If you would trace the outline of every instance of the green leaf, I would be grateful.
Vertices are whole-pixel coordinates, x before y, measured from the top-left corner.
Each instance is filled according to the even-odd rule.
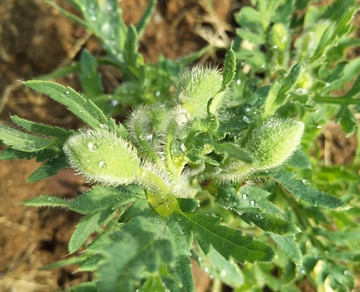
[[[62,207],[69,208],[70,206],[69,202],[67,200],[59,198],[59,197],[47,195],[43,195],[29,200],[23,201],[22,204],[26,206],[41,207]]]
[[[44,81],[25,81],[24,84],[29,87],[33,89],[41,92],[48,95],[53,99],[58,102],[65,105],[71,112],[82,120],[86,123],[92,128],[100,128],[101,125],[107,125],[109,121],[102,111],[90,100],[83,97],[71,88],[60,85],[52,82]]]
[[[261,16],[259,12],[253,8],[251,7],[244,7],[240,10],[239,15],[245,18],[248,22],[252,22],[256,24],[259,23],[261,23]]]
[[[84,90],[86,95],[91,98],[104,94],[103,86],[102,85],[101,74],[97,72],[97,62],[94,56],[86,49],[84,49],[81,54],[81,73],[79,77],[82,87]]]
[[[71,292],[97,292],[99,291],[97,287],[97,281],[95,280],[90,281],[92,282],[87,282],[79,284],[71,288]]]
[[[177,198],[178,204],[181,211],[186,212],[190,212],[199,207],[200,202],[198,200],[189,198]]]
[[[220,280],[226,284],[232,287],[236,288],[242,286],[244,282],[244,277],[238,265],[231,259],[227,260],[219,253],[211,246],[207,260],[201,261],[200,264],[202,267],[206,267],[209,271],[209,274],[213,275],[215,278]],[[210,261],[210,264],[208,264],[208,260]]]
[[[23,119],[15,115],[14,115],[10,117],[13,122],[19,126],[29,131],[35,132],[44,135],[53,137],[66,138],[69,134],[69,132],[64,129],[55,126],[55,127],[37,123]]]
[[[346,104],[341,104],[340,110],[339,111],[336,117],[336,122],[340,122],[342,129],[348,136],[353,134],[355,132],[357,123],[357,119],[356,118],[352,112],[348,107]]]
[[[137,35],[138,33],[139,37],[144,33],[146,27],[150,20],[153,13],[154,12],[157,1],[158,0],[150,0],[146,9],[140,20],[136,25]]]
[[[265,43],[265,40],[263,36],[258,34],[259,33],[254,33],[247,29],[242,29],[238,28],[236,31],[239,36],[248,41],[251,43],[256,44],[260,44],[260,45]]]
[[[240,217],[248,223],[252,222],[263,230],[267,232],[271,232],[282,235],[294,234],[299,232],[301,230],[297,226],[290,222],[282,219],[274,215],[261,212],[249,211],[251,212],[244,212]]]
[[[234,52],[231,47],[227,52],[225,56],[224,64],[222,86],[220,90],[220,91],[224,91],[233,79],[235,75],[236,63],[236,57]]]
[[[334,209],[340,207],[346,207],[345,203],[339,199],[333,196],[328,195],[324,193],[314,189],[308,185],[300,181],[294,179],[294,174],[284,170],[279,170],[281,171],[266,174],[265,177],[272,179],[288,192],[294,196],[295,198],[300,199],[309,204],[315,206]]]
[[[5,143],[3,144],[9,145],[12,149],[27,152],[36,152],[44,149],[52,145],[55,140],[36,136],[28,134],[6,126],[0,124],[0,139]]]
[[[249,163],[254,162],[254,160],[253,156],[244,149],[240,147],[235,144],[227,142],[224,142],[220,144],[214,142],[210,144],[214,147],[214,148],[217,153],[223,153],[227,155],[228,157],[243,161]]]
[[[61,260],[56,262],[49,265],[44,266],[39,268],[39,270],[46,270],[54,268],[66,266],[71,265],[77,265],[84,261],[85,256],[81,256],[79,257],[72,257],[68,259],[64,260]]]
[[[288,97],[288,93],[295,85],[300,75],[302,68],[302,64],[296,64],[291,70],[287,77],[280,81],[276,81],[270,88],[269,93],[264,106],[264,117],[268,117],[273,115],[278,107],[286,103]]]
[[[300,249],[296,242],[292,236],[283,236],[275,234],[271,234],[271,238],[274,240],[281,250],[285,253],[287,257],[295,263],[301,264],[302,260],[302,254]]]
[[[33,182],[42,180],[50,177],[55,175],[68,166],[64,155],[61,155],[60,157],[47,160],[45,163],[34,172],[32,173],[28,179],[28,182]]]
[[[106,225],[106,223],[110,221],[117,211],[109,208],[103,211],[96,213],[87,215],[77,224],[76,229],[71,238],[68,247],[69,253],[73,253],[77,251],[91,234],[97,230],[101,225]]]
[[[68,202],[70,210],[81,213],[86,214],[98,212],[111,207],[114,208],[118,208],[129,203],[134,201],[139,198],[141,199],[145,198],[145,194],[143,189],[139,187],[132,186],[106,187],[98,186],[94,186],[91,190],[82,194],[76,198]]]
[[[196,238],[204,252],[208,253],[211,244],[222,256],[228,259],[231,255],[236,260],[240,262],[249,261],[249,262],[260,261],[267,261],[271,260],[273,256],[273,252],[271,248],[262,242],[256,241],[249,235],[243,236],[240,230],[230,228],[219,224],[221,218],[201,213],[184,213],[180,213],[182,223],[194,232]]]
[[[28,160],[33,158],[36,157],[36,153],[32,152],[26,152],[15,150],[9,147],[8,147],[0,153],[0,159],[4,160],[23,159],[28,159]]]

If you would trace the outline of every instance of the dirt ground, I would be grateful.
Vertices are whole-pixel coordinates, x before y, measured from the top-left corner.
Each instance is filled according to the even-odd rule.
[[[21,205],[22,201],[43,194],[54,194],[69,198],[84,190],[82,179],[66,169],[53,177],[43,181],[29,184],[26,180],[39,165],[34,160],[0,161],[0,291],[18,292],[47,291],[66,289],[89,279],[91,275],[84,273],[74,273],[73,269],[67,267],[40,272],[38,268],[62,259],[67,258],[67,244],[80,216],[72,212],[61,209],[32,208]],[[99,43],[80,26],[72,22],[41,0],[0,0],[0,121],[9,122],[9,115],[17,115],[38,122],[69,128],[79,127],[79,122],[62,107],[49,99],[25,88],[20,81],[32,79],[69,64],[78,59],[80,49],[85,46],[96,55],[101,55],[103,51]],[[233,21],[232,16],[234,12],[249,1],[233,1],[214,0],[214,12],[206,8],[206,0],[158,0],[156,11],[141,41],[141,49],[147,61],[156,61],[160,54],[168,58],[178,58],[200,49],[209,42],[220,47],[229,45]],[[136,23],[146,8],[147,0],[122,0],[121,4],[126,24]],[[210,281],[206,274],[196,269],[197,291],[207,291]],[[80,90],[78,82],[73,76],[56,80]],[[346,147],[353,147],[355,141],[343,138],[347,143],[342,144],[340,152]],[[216,58],[216,53],[205,56],[210,60]],[[63,1],[57,3],[69,8]]]

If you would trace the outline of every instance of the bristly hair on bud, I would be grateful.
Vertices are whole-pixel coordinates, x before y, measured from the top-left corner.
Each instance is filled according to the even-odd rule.
[[[285,162],[293,153],[297,148],[299,146],[304,129],[304,124],[301,122],[288,119],[287,121],[279,118],[273,118],[264,121],[253,130],[247,143],[247,147],[251,154],[256,158],[255,169],[258,170],[264,170],[276,167]]]
[[[207,105],[209,100],[219,94],[223,96],[224,92],[219,92],[222,87],[222,77],[221,73],[218,69],[214,68],[199,66],[184,71],[180,74],[175,94],[177,100],[187,112],[189,112],[192,119],[196,117],[204,118],[207,113]]]
[[[132,183],[138,173],[140,162],[135,150],[130,143],[119,137],[112,131],[102,129],[96,130],[91,129],[78,132],[70,137],[64,144],[63,149],[68,159],[70,166],[80,174],[84,175],[88,180],[100,183],[109,186],[124,185]]]

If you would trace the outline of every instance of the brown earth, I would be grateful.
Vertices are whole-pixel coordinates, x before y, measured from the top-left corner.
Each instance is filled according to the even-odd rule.
[[[44,194],[54,194],[69,198],[84,190],[82,179],[66,169],[53,177],[43,181],[29,184],[26,179],[40,165],[33,160],[0,161],[0,291],[8,291],[21,292],[64,290],[89,279],[91,275],[84,273],[74,273],[74,269],[68,267],[43,271],[38,271],[39,267],[67,258],[67,244],[80,216],[74,213],[60,209],[32,208],[21,205],[22,201]],[[0,0],[0,120],[8,122],[10,114],[19,116],[38,122],[69,128],[76,128],[81,124],[61,106],[48,98],[35,93],[24,87],[19,81],[32,79],[69,64],[78,58],[80,49],[86,47],[97,56],[104,52],[96,39],[85,31],[85,29],[64,17],[49,5],[40,0]],[[156,61],[160,54],[168,58],[178,58],[200,49],[208,43],[218,47],[227,47],[230,41],[232,18],[234,11],[250,1],[233,1],[214,0],[214,11],[206,7],[207,0],[158,0],[156,11],[141,41],[141,50],[147,61]],[[136,23],[146,8],[147,0],[122,0],[121,4],[126,24]],[[210,280],[205,274],[196,268],[197,291],[208,291]],[[80,89],[75,75],[56,81]],[[205,57],[216,61],[216,52],[210,50]],[[111,82],[106,78],[115,72],[104,72],[104,84]],[[56,2],[71,10],[71,8],[60,0]]]

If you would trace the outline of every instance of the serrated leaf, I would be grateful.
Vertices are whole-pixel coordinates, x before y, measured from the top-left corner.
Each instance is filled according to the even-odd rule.
[[[55,175],[68,166],[66,161],[65,156],[61,155],[60,157],[51,159],[46,161],[46,162],[35,171],[32,173],[28,179],[28,182],[33,182],[42,180],[50,177]]]
[[[235,74],[236,64],[236,57],[234,52],[231,47],[227,52],[225,56],[223,73],[222,75],[223,77],[222,86],[220,90],[221,91],[225,90],[230,83],[233,79]]]
[[[0,124],[0,139],[5,143],[3,144],[9,145],[12,149],[27,152],[36,152],[44,149],[52,145],[55,140],[42,137],[34,136]]]
[[[15,115],[14,115],[10,117],[13,122],[19,126],[29,131],[38,133],[44,135],[53,137],[66,138],[69,134],[69,132],[64,129],[58,127],[54,127],[42,124],[37,123],[23,119]]]
[[[139,292],[150,292],[154,291],[165,292],[165,288],[162,281],[160,276],[152,276],[154,277],[149,277],[142,286],[138,289],[136,290]]]
[[[110,221],[117,211],[109,208],[103,211],[96,213],[86,215],[76,226],[76,230],[72,235],[68,247],[69,253],[73,253],[77,251],[91,234],[97,230],[101,225],[105,224]]]
[[[340,123],[342,129],[347,136],[351,135],[355,132],[357,123],[357,119],[356,118],[352,112],[348,107],[346,104],[341,104],[340,110],[339,111],[336,117],[336,122]]]
[[[11,149],[13,148],[8,147],[0,153],[0,159],[4,160],[23,159],[28,159],[28,160],[33,158],[36,157],[37,153],[31,152],[25,152],[17,150]]]
[[[73,200],[69,201],[69,206],[70,210],[81,213],[86,214],[93,213],[101,211],[110,207],[117,208],[124,205],[134,201],[139,198],[145,198],[145,194],[143,189],[139,187],[131,186],[120,186],[116,188],[110,187],[94,186],[91,190],[82,194]]]
[[[71,112],[82,120],[86,123],[93,129],[100,128],[101,125],[107,125],[109,121],[102,111],[90,100],[83,97],[71,88],[62,86],[62,85],[51,82],[45,81],[25,81],[24,84],[29,87],[33,89],[48,95],[53,99],[58,102],[66,106]]]
[[[255,23],[260,23],[261,21],[261,17],[260,12],[251,7],[244,7],[240,10],[239,15],[240,15],[246,19],[247,21]]]
[[[273,256],[273,252],[271,248],[265,244],[261,242],[253,240],[253,238],[247,235],[243,236],[241,230],[234,229],[218,224],[221,218],[201,213],[180,213],[182,222],[186,225],[193,231],[196,238],[204,252],[208,253],[211,244],[222,256],[228,259],[231,255],[236,260],[240,262],[249,261],[249,262],[260,261],[266,261],[271,260]]]
[[[84,261],[85,256],[81,256],[79,257],[72,257],[68,259],[64,260],[61,260],[56,262],[49,265],[44,266],[39,268],[39,270],[46,270],[54,268],[66,266],[71,265],[77,265]]]
[[[301,264],[302,260],[302,254],[300,249],[293,237],[289,236],[283,236],[275,234],[271,234],[271,237],[276,243],[279,247],[288,257],[291,260],[295,263]]]
[[[23,201],[22,204],[26,206],[41,207],[62,207],[69,208],[70,205],[68,201],[64,199],[54,196],[47,195],[43,195],[29,200]]]
[[[300,230],[296,225],[290,222],[277,217],[277,216],[260,212],[256,212],[252,211],[253,212],[244,212],[240,217],[245,221],[249,223],[251,222],[266,232],[270,232],[282,235],[288,235],[298,233]]]
[[[112,235],[113,243],[104,250],[104,258],[98,273],[101,280],[98,287],[102,291],[126,291],[133,292],[140,284],[139,278],[143,277],[145,271],[152,273],[159,270],[160,262],[172,265],[174,261],[174,250],[173,245],[168,239],[169,231],[165,224],[159,221],[159,217],[146,216],[148,217],[138,216],[127,223],[117,232]]]
[[[95,280],[90,281],[92,282],[87,282],[79,284],[71,288],[71,292],[97,292],[99,291],[97,285],[97,281]]]
[[[324,193],[314,189],[308,185],[300,181],[294,179],[294,174],[284,170],[280,170],[280,171],[268,174],[270,175],[264,175],[275,181],[287,191],[292,194],[295,198],[300,199],[309,204],[313,206],[316,206],[324,208],[329,208],[334,209],[340,207],[345,207],[345,203],[339,199],[333,196],[328,195]]]

